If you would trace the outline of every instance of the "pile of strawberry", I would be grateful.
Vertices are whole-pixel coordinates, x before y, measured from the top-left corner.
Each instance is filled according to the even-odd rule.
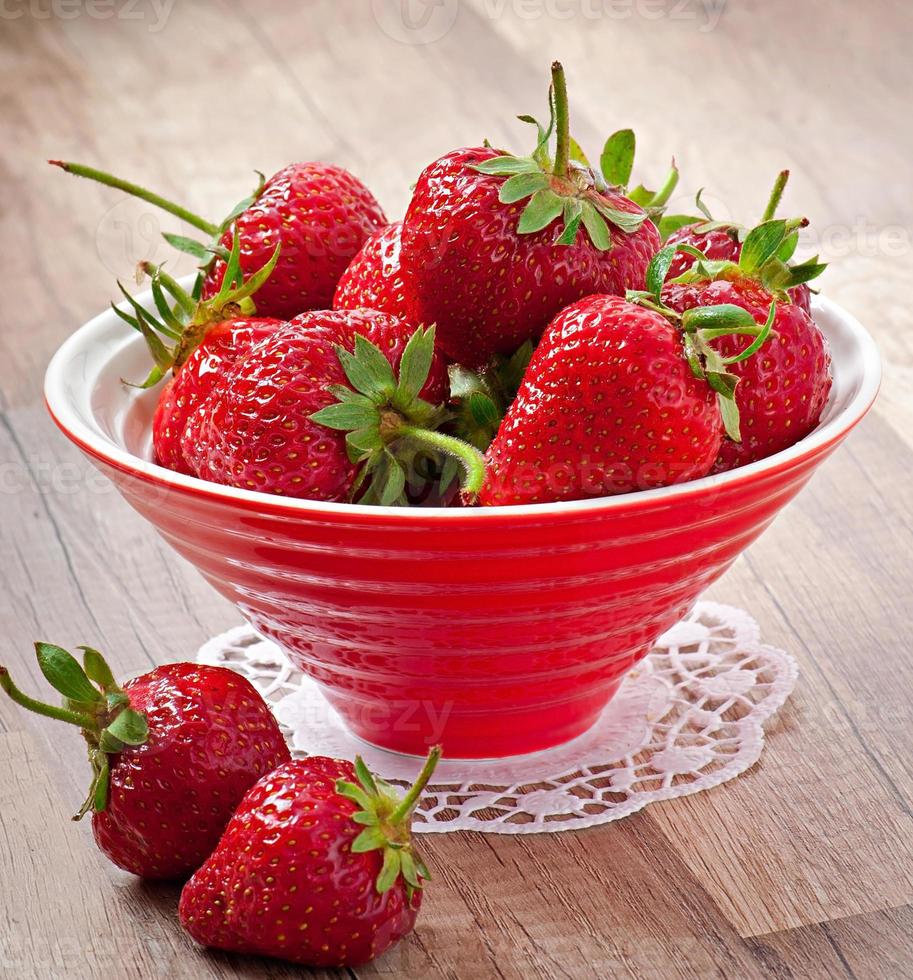
[[[262,185],[217,225],[144,189],[83,166],[57,162],[67,171],[127,190],[196,226],[206,241],[168,234],[169,243],[201,260],[200,275],[188,293],[161,268],[143,266],[152,279],[153,310],[132,300],[119,314],[146,337],[155,362],[147,387],[171,376],[161,390],[152,437],[159,464],[213,482],[285,496],[372,504],[505,505],[596,497],[680,483],[758,460],[794,444],[818,425],[831,385],[827,343],[811,317],[808,283],[825,268],[816,259],[790,265],[803,221],[774,217],[787,175],[781,173],[761,222],[752,229],[713,220],[697,196],[701,215],[663,214],[678,177],[675,167],[659,192],[629,186],[634,154],[634,133],[625,129],[608,138],[596,168],[570,136],[565,75],[557,62],[552,67],[549,125],[537,125],[537,145],[528,157],[483,146],[453,150],[422,170],[403,220],[390,224],[368,188],[337,166],[313,163],[290,165]]]
[[[181,925],[201,944],[226,950],[276,957],[313,966],[355,966],[374,959],[412,930],[421,904],[423,884],[430,876],[411,843],[410,826],[415,806],[441,755],[433,748],[415,784],[402,798],[356,758],[355,763],[323,757],[292,760],[278,725],[259,693],[245,678],[225,668],[187,663],[164,664],[119,686],[101,653],[84,646],[82,662],[58,646],[36,643],[38,667],[62,699],[58,705],[41,702],[23,693],[0,665],[0,689],[25,709],[78,727],[87,744],[93,776],[89,794],[74,819],[91,812],[96,845],[115,865],[148,879],[185,879],[178,910]]]

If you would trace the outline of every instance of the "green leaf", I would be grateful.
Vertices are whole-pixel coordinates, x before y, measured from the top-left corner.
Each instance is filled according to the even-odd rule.
[[[391,397],[396,387],[396,380],[389,362],[380,350],[360,335],[356,335],[354,354],[341,346],[337,346],[336,351],[346,376],[356,390],[373,399],[387,398]]]
[[[83,666],[87,677],[105,690],[119,692],[120,688],[107,662],[101,653],[94,649],[87,646],[81,646],[77,648],[83,651]]]
[[[212,254],[206,245],[188,237],[167,232],[163,232],[162,236],[172,247],[201,261],[208,262],[212,259]]]
[[[562,231],[555,241],[555,245],[572,245],[575,241],[582,219],[582,202],[576,198],[570,198],[565,201],[563,212],[564,227]]]
[[[539,165],[533,158],[523,158],[509,155],[505,155],[492,158],[475,165],[471,168],[481,173],[495,175],[507,175],[525,173],[542,172]]]
[[[411,853],[407,850],[400,851],[401,868],[403,877],[407,883],[413,888],[420,888],[421,884],[416,866]]]
[[[160,281],[157,276],[152,278],[151,287],[154,302],[157,310],[162,319],[164,329],[167,335],[176,340],[180,339],[184,330],[184,324],[180,321],[172,310],[162,289]]]
[[[598,212],[593,204],[588,201],[583,203],[582,210],[582,221],[593,244],[599,251],[605,251],[611,248],[612,240],[608,227],[602,215]]]
[[[347,402],[339,402],[319,410],[310,416],[311,420],[332,429],[346,431],[366,428],[379,423],[379,415],[377,409],[373,407],[369,408],[359,404]]]
[[[757,325],[751,314],[746,310],[733,304],[719,304],[712,306],[693,308],[685,311],[682,316],[682,327],[687,332],[712,330],[730,333],[737,333],[739,328],[757,329]]]
[[[708,208],[704,203],[702,199],[704,188],[700,188],[697,192],[695,198],[695,205],[708,222],[713,222],[714,220],[711,213]]]
[[[369,826],[375,826],[379,824],[379,818],[375,813],[366,811],[360,811],[353,813],[351,819],[357,824]]]
[[[572,136],[569,139],[569,158],[589,168],[591,165],[585,153],[576,140]]]
[[[373,774],[364,762],[363,758],[357,754],[354,761],[354,768],[359,781],[366,791],[372,794],[377,794],[378,788]]]
[[[517,229],[520,234],[528,234],[537,232],[545,228],[563,212],[564,204],[563,199],[549,189],[545,188],[534,193],[522,214]]]
[[[395,883],[401,871],[401,851],[389,847],[385,849],[382,869],[378,876],[376,884],[378,893],[382,894],[389,890]]]
[[[791,287],[811,281],[821,275],[827,267],[827,263],[820,263],[817,256],[816,256],[800,264],[794,265],[789,267],[789,277],[787,285]]]
[[[672,234],[682,228],[700,221],[698,217],[691,215],[677,214],[675,215],[664,215],[659,218],[658,226],[662,240],[665,241]]]
[[[793,256],[798,245],[799,236],[797,231],[793,231],[785,237],[776,254],[777,258],[784,263],[789,261]]]
[[[718,392],[718,404],[727,436],[735,442],[741,442],[739,411],[735,399],[734,394],[728,396]]]
[[[73,656],[58,646],[42,642],[36,642],[35,647],[39,667],[51,686],[67,699],[85,703],[104,703],[104,697],[91,683],[83,668]]]
[[[148,725],[145,715],[130,708],[124,708],[107,727],[107,732],[127,745],[141,745],[148,739]]]
[[[636,145],[635,135],[632,129],[624,129],[614,133],[607,139],[600,157],[600,168],[607,184],[623,188],[627,187],[633,167]]]
[[[648,292],[661,304],[661,292],[672,263],[678,250],[675,244],[663,247],[653,258],[648,265],[645,282]]]
[[[536,173],[524,173],[516,174],[507,179],[501,187],[499,193],[499,202],[509,204],[527,198],[537,191],[548,186],[549,180],[547,175],[540,171]]]
[[[754,354],[767,340],[771,332],[775,318],[777,305],[775,300],[771,305],[767,319],[760,332],[755,338],[752,343],[737,355],[723,359],[723,364],[729,364],[743,361]]]
[[[372,802],[369,797],[361,787],[355,784],[342,779],[336,781],[335,789],[337,793],[353,801],[364,811],[370,811],[373,806]]]
[[[656,192],[647,188],[644,185],[640,184],[633,189],[626,192],[626,196],[632,201],[645,209],[654,198]]]
[[[403,493],[405,486],[405,473],[401,463],[389,454],[389,462],[384,476],[380,494],[380,505],[385,506],[392,506],[397,502]]]
[[[106,755],[102,754],[101,760],[98,771],[95,777],[92,790],[92,802],[91,807],[94,812],[104,812],[107,806],[110,777],[110,764]]]
[[[368,827],[359,834],[353,841],[351,845],[351,851],[354,853],[364,853],[384,847],[387,843],[387,839],[379,827]]]
[[[347,445],[354,449],[359,459],[363,455],[383,448],[383,442],[376,424],[349,432],[346,437]]]
[[[396,406],[405,409],[412,403],[426,383],[433,359],[435,346],[435,329],[432,325],[426,332],[420,326],[411,335],[404,350],[400,363],[397,389],[393,400]]]
[[[592,198],[593,204],[604,218],[621,230],[629,234],[637,231],[648,218],[645,212],[634,213],[628,212],[612,207],[597,195]]]
[[[467,406],[475,424],[482,427],[497,426],[500,421],[500,414],[494,401],[490,396],[480,391],[475,391],[468,397]]]
[[[770,259],[776,255],[783,242],[786,232],[786,225],[783,219],[772,219],[757,226],[749,231],[743,243],[741,253],[738,264],[743,272],[750,275],[756,272]]]

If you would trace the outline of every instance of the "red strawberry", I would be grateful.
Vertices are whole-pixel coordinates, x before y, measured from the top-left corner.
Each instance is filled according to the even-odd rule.
[[[152,423],[154,449],[157,463],[182,473],[193,474],[180,446],[187,421],[193,412],[233,364],[248,353],[252,346],[282,326],[282,320],[241,317],[218,322],[207,331],[205,338],[177,371],[161,392]]]
[[[623,293],[628,288],[642,288],[646,266],[659,245],[659,235],[643,208],[607,185],[603,177],[585,165],[570,160],[566,89],[561,66],[553,65],[553,124],[558,133],[554,165],[548,160],[545,133],[532,157],[515,157],[484,147],[456,150],[429,165],[419,177],[403,223],[401,256],[402,270],[413,296],[412,322],[437,324],[439,346],[449,358],[471,367],[484,366],[493,354],[512,354],[525,340],[536,340],[553,316],[564,306],[590,293]]]
[[[735,395],[740,418],[741,442],[724,439],[712,471],[721,472],[761,459],[792,445],[812,431],[818,424],[831,388],[830,361],[826,339],[808,315],[797,303],[781,303],[776,306],[770,337],[756,355],[732,365],[730,369],[739,380]],[[678,312],[710,305],[731,304],[747,310],[759,325],[764,323],[776,298],[762,286],[748,277],[729,281],[699,281],[685,285],[667,284],[663,290],[662,301]],[[722,356],[736,355],[740,346],[736,337],[726,336],[713,344]]]
[[[289,759],[288,749],[270,710],[249,681],[229,669],[186,663],[165,664],[118,687],[106,662],[98,652],[84,646],[84,667],[62,648],[38,642],[36,649],[40,668],[50,683],[65,697],[63,708],[40,703],[21,693],[4,667],[0,667],[0,687],[16,702],[32,711],[79,726],[87,742],[94,775],[91,791],[77,817],[93,810],[92,825],[98,847],[120,868],[144,877],[165,879],[185,877],[198,868],[215,847],[238,802],[258,779]]]
[[[316,162],[291,164],[279,171],[236,206],[221,224],[216,224],[141,187],[84,165],[59,161],[49,161],[66,171],[127,192],[169,212],[203,232],[210,240],[207,245],[181,235],[165,234],[167,242],[205,262],[205,277],[202,288],[202,299],[210,299],[218,292],[223,280],[225,262],[232,244],[230,227],[235,224],[241,241],[241,268],[247,276],[263,266],[279,245],[282,256],[259,295],[259,314],[284,320],[307,310],[329,307],[338,280],[371,233],[387,223],[383,211],[367,187],[342,167]]]
[[[698,250],[709,260],[738,263],[746,230],[742,225],[714,220],[697,195],[697,204],[704,214],[704,220],[696,219],[675,229],[666,239],[666,244],[688,245]],[[792,272],[790,278],[799,280],[797,285],[787,289],[787,298],[810,315],[811,291],[801,277],[807,272],[813,272],[812,278],[823,272],[825,265],[818,263],[817,257],[799,266],[784,267]],[[770,284],[776,289],[789,284],[783,281],[784,265],[791,257],[798,242],[798,227],[805,223],[804,219],[790,222],[791,230],[785,237],[781,253],[766,271],[760,270],[761,278],[770,275]],[[761,220],[765,222],[773,218],[789,177],[789,170],[784,170],[778,176]],[[677,278],[694,265],[697,257],[680,249],[676,254],[669,271],[669,278]],[[666,219],[678,224],[681,217]]]
[[[407,284],[402,275],[399,258],[400,254],[402,222],[396,222],[374,233],[365,243],[352,261],[339,281],[333,300],[333,308],[337,310],[364,308],[375,309],[409,321],[411,309],[407,291]]]
[[[132,308],[132,315],[114,307],[119,316],[144,335],[156,366],[140,387],[149,387],[159,382],[166,371],[172,370],[173,376],[161,391],[152,424],[155,457],[159,464],[180,472],[192,474],[181,446],[184,429],[191,414],[237,360],[248,353],[252,346],[283,325],[280,320],[243,315],[254,311],[252,296],[269,276],[277,261],[279,250],[275,251],[264,267],[244,283],[240,271],[240,243],[236,234],[225,270],[226,278],[220,291],[209,300],[197,301],[161,268],[145,262],[140,263],[140,272],[151,275],[156,314],[144,308],[118,284]]]
[[[262,314],[287,319],[305,311],[328,308],[331,304],[338,281],[370,235],[386,224],[385,215],[368,188],[342,167],[324,163],[299,163],[283,168],[267,181],[253,203],[234,220],[241,242],[241,268],[245,274],[251,274],[266,262],[278,244],[282,246],[280,261],[258,295],[258,308]],[[224,268],[224,261],[218,258],[207,274],[203,287],[203,297],[208,298],[218,291]],[[225,230],[220,243],[226,251],[231,247],[231,231]]]
[[[213,391],[184,428],[183,450],[196,475],[215,482],[289,496],[335,501],[357,498],[364,503],[406,503],[406,477],[415,474],[414,460],[419,449],[454,454],[465,460],[477,483],[481,480],[481,457],[473,448],[433,430],[447,419],[440,405],[446,389],[446,373],[434,349],[434,329],[412,333],[402,321],[374,310],[321,311],[302,315],[253,348]]]
[[[229,824],[215,852],[183,888],[178,913],[184,928],[201,944],[230,951],[274,957],[309,966],[356,966],[374,959],[412,930],[422,900],[422,880],[430,876],[412,849],[409,832],[413,809],[439,758],[440,749],[434,749],[407,797],[400,799],[391,786],[373,777],[359,758],[355,764],[318,756],[288,763],[262,779],[249,791]]]
[[[567,307],[548,326],[525,373],[522,384],[487,453],[488,471],[480,496],[482,505],[524,504],[610,495],[682,482],[707,474],[718,452],[723,428],[715,394],[709,384],[694,375],[685,357],[681,333],[661,314],[630,304],[618,296],[595,295]]]

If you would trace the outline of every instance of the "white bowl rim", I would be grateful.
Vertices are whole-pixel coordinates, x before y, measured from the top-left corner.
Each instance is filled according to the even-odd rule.
[[[151,482],[260,509],[303,515],[362,518],[371,517],[421,522],[432,520],[491,520],[501,517],[536,517],[585,515],[589,512],[622,510],[722,489],[788,467],[840,441],[865,416],[877,396],[881,378],[881,360],[873,338],[854,316],[834,301],[816,295],[812,308],[840,321],[862,354],[860,385],[845,407],[793,446],[758,461],[729,471],[670,486],[616,495],[570,501],[485,507],[419,507],[409,508],[340,503],[280,496],[218,484],[175,472],[127,451],[108,437],[86,424],[65,396],[64,369],[93,338],[93,334],[104,327],[115,314],[110,309],[89,320],[66,339],[54,355],[46,371],[44,392],[47,408],[59,428],[83,450],[118,469]],[[149,293],[137,297],[141,303],[151,299]]]

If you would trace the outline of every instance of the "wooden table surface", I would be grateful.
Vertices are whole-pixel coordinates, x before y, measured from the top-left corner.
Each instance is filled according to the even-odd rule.
[[[43,160],[59,157],[106,165],[217,217],[249,188],[254,167],[268,173],[295,159],[329,159],[350,168],[370,184],[392,217],[401,214],[419,168],[444,151],[485,138],[523,148],[531,133],[512,116],[543,111],[549,61],[559,55],[568,70],[576,134],[597,152],[605,133],[631,123],[641,136],[638,174],[657,180],[674,153],[684,173],[678,207],[702,184],[718,217],[757,215],[777,169],[792,168],[786,209],[809,214],[830,267],[822,285],[873,330],[887,363],[883,392],[870,418],[711,593],[752,611],[767,641],[790,650],[802,664],[798,689],[771,728],[762,761],[743,777],[698,796],[655,805],[619,823],[578,833],[522,838],[454,834],[422,841],[436,875],[414,936],[358,977],[913,977],[913,669],[907,625],[913,599],[913,347],[909,298],[913,272],[913,196],[910,191],[913,7],[901,2],[630,0],[470,0],[342,2],[7,0],[0,9],[0,247],[4,285],[0,341],[0,610],[3,659],[30,689],[40,688],[30,646],[35,638],[103,648],[122,673],[193,655],[203,640],[235,623],[239,616],[175,556],[53,429],[40,401],[43,369],[62,338],[115,297],[114,277],[129,279],[136,258],[167,256],[157,232],[177,225],[110,192],[50,170]],[[143,884],[111,868],[91,845],[90,827],[67,820],[86,785],[87,766],[77,738],[0,700],[0,975],[7,977],[282,977],[303,974],[281,964],[205,953],[184,937],[175,920],[177,887]]]

